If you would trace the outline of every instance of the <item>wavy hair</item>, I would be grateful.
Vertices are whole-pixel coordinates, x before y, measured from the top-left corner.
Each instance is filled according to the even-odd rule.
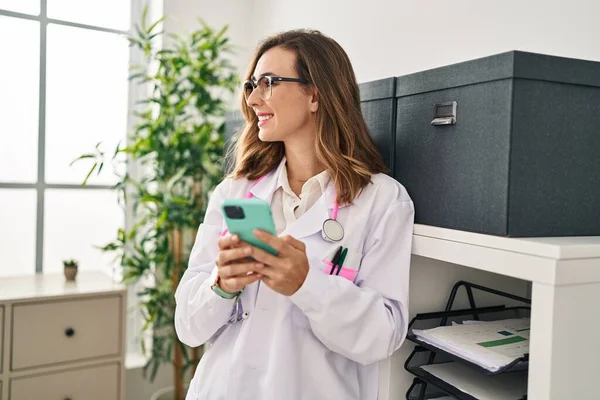
[[[278,46],[295,52],[296,56],[295,68],[299,78],[309,80],[310,84],[302,84],[309,90],[311,84],[316,87],[319,98],[319,106],[316,113],[317,138],[316,145],[316,154],[318,159],[327,169],[335,185],[338,204],[351,204],[358,195],[363,187],[370,183],[371,175],[387,171],[386,166],[371,137],[361,111],[359,90],[354,71],[346,52],[337,42],[318,31],[312,30],[293,30],[277,34],[266,39],[257,47],[244,79],[250,79],[261,56],[270,49]],[[235,143],[230,150],[236,161],[229,178],[245,178],[255,180],[276,168],[284,157],[284,147],[282,142],[264,142],[259,139],[258,117],[247,105],[242,92],[241,97],[241,111],[245,121],[245,126],[236,138]]]

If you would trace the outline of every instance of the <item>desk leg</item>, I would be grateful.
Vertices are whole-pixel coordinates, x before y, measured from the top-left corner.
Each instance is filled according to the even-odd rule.
[[[585,400],[600,399],[600,283],[555,286],[533,283],[532,294],[532,303],[529,376],[528,387],[528,400],[559,400],[572,399]]]

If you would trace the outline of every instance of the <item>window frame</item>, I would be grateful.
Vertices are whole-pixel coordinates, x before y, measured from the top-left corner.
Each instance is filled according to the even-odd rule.
[[[90,185],[46,183],[45,179],[46,165],[46,91],[47,39],[47,29],[49,24],[53,24],[116,34],[128,35],[142,16],[144,7],[148,7],[148,14],[152,20],[156,20],[163,10],[163,0],[131,0],[130,17],[131,21],[130,30],[126,31],[50,18],[47,14],[47,0],[40,0],[40,15],[34,15],[0,9],[0,16],[39,22],[39,41],[40,45],[39,74],[38,134],[37,163],[37,178],[35,183],[6,182],[0,181],[0,189],[36,189],[36,197],[35,274],[43,274],[45,200],[46,190],[51,189],[90,190],[114,190],[112,185]],[[127,303],[127,326],[126,351],[131,359],[142,360],[140,356],[140,333],[143,322],[141,314],[136,312],[137,292],[143,284],[128,286]],[[133,111],[140,100],[147,96],[147,88],[133,81],[128,81],[127,124],[124,131],[127,141],[127,133],[131,131],[135,123],[135,117]],[[144,60],[142,52],[133,46],[129,46],[129,66],[142,64]],[[130,230],[133,219],[133,210],[129,207],[124,214],[124,228]],[[107,274],[111,273],[114,280],[119,282],[122,272],[118,269],[109,270],[107,267]],[[137,176],[138,172],[136,166],[129,164],[128,171],[130,175]]]

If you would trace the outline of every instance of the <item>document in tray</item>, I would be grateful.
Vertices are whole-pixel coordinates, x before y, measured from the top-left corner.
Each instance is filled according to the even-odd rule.
[[[527,393],[527,373],[523,371],[517,372],[509,372],[502,374],[491,376],[486,375],[479,371],[471,367],[455,362],[448,363],[425,365],[420,368],[455,387],[462,392],[470,395],[480,400],[517,400],[523,398]]]
[[[451,326],[444,326],[426,330],[412,330],[418,339],[478,365],[494,373],[529,352],[529,336],[530,318],[519,318],[485,322],[460,324]]]

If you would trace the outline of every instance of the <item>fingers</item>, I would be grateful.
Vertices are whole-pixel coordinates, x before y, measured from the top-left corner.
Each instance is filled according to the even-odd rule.
[[[240,243],[240,240],[238,235],[234,235],[228,234],[224,236],[223,236],[218,239],[218,246],[220,250],[225,250],[235,246],[236,245]]]
[[[257,247],[251,246],[251,257],[257,261],[266,265],[273,266],[279,265],[283,261],[281,258],[274,256],[267,252]]]
[[[217,254],[216,265],[220,267],[223,267],[233,260],[243,259],[247,257],[252,253],[252,249],[248,246],[244,246],[242,247],[238,247],[230,249],[222,250]]]
[[[234,291],[238,291],[246,286],[260,279],[264,276],[255,273],[250,275],[233,277],[232,278],[222,279],[228,287],[239,288]]]
[[[286,235],[280,238],[282,240],[297,250],[304,252],[306,251],[306,247],[304,243],[304,242],[298,240],[289,235]]]
[[[232,264],[220,267],[219,272],[219,276],[224,279],[240,276],[246,276],[250,272],[259,272],[264,269],[264,264],[259,263],[255,262],[250,262],[248,263],[240,263]]]
[[[281,255],[286,255],[289,251],[288,244],[281,239],[265,231],[261,230],[255,230],[254,233],[256,237],[267,244],[273,248]]]

